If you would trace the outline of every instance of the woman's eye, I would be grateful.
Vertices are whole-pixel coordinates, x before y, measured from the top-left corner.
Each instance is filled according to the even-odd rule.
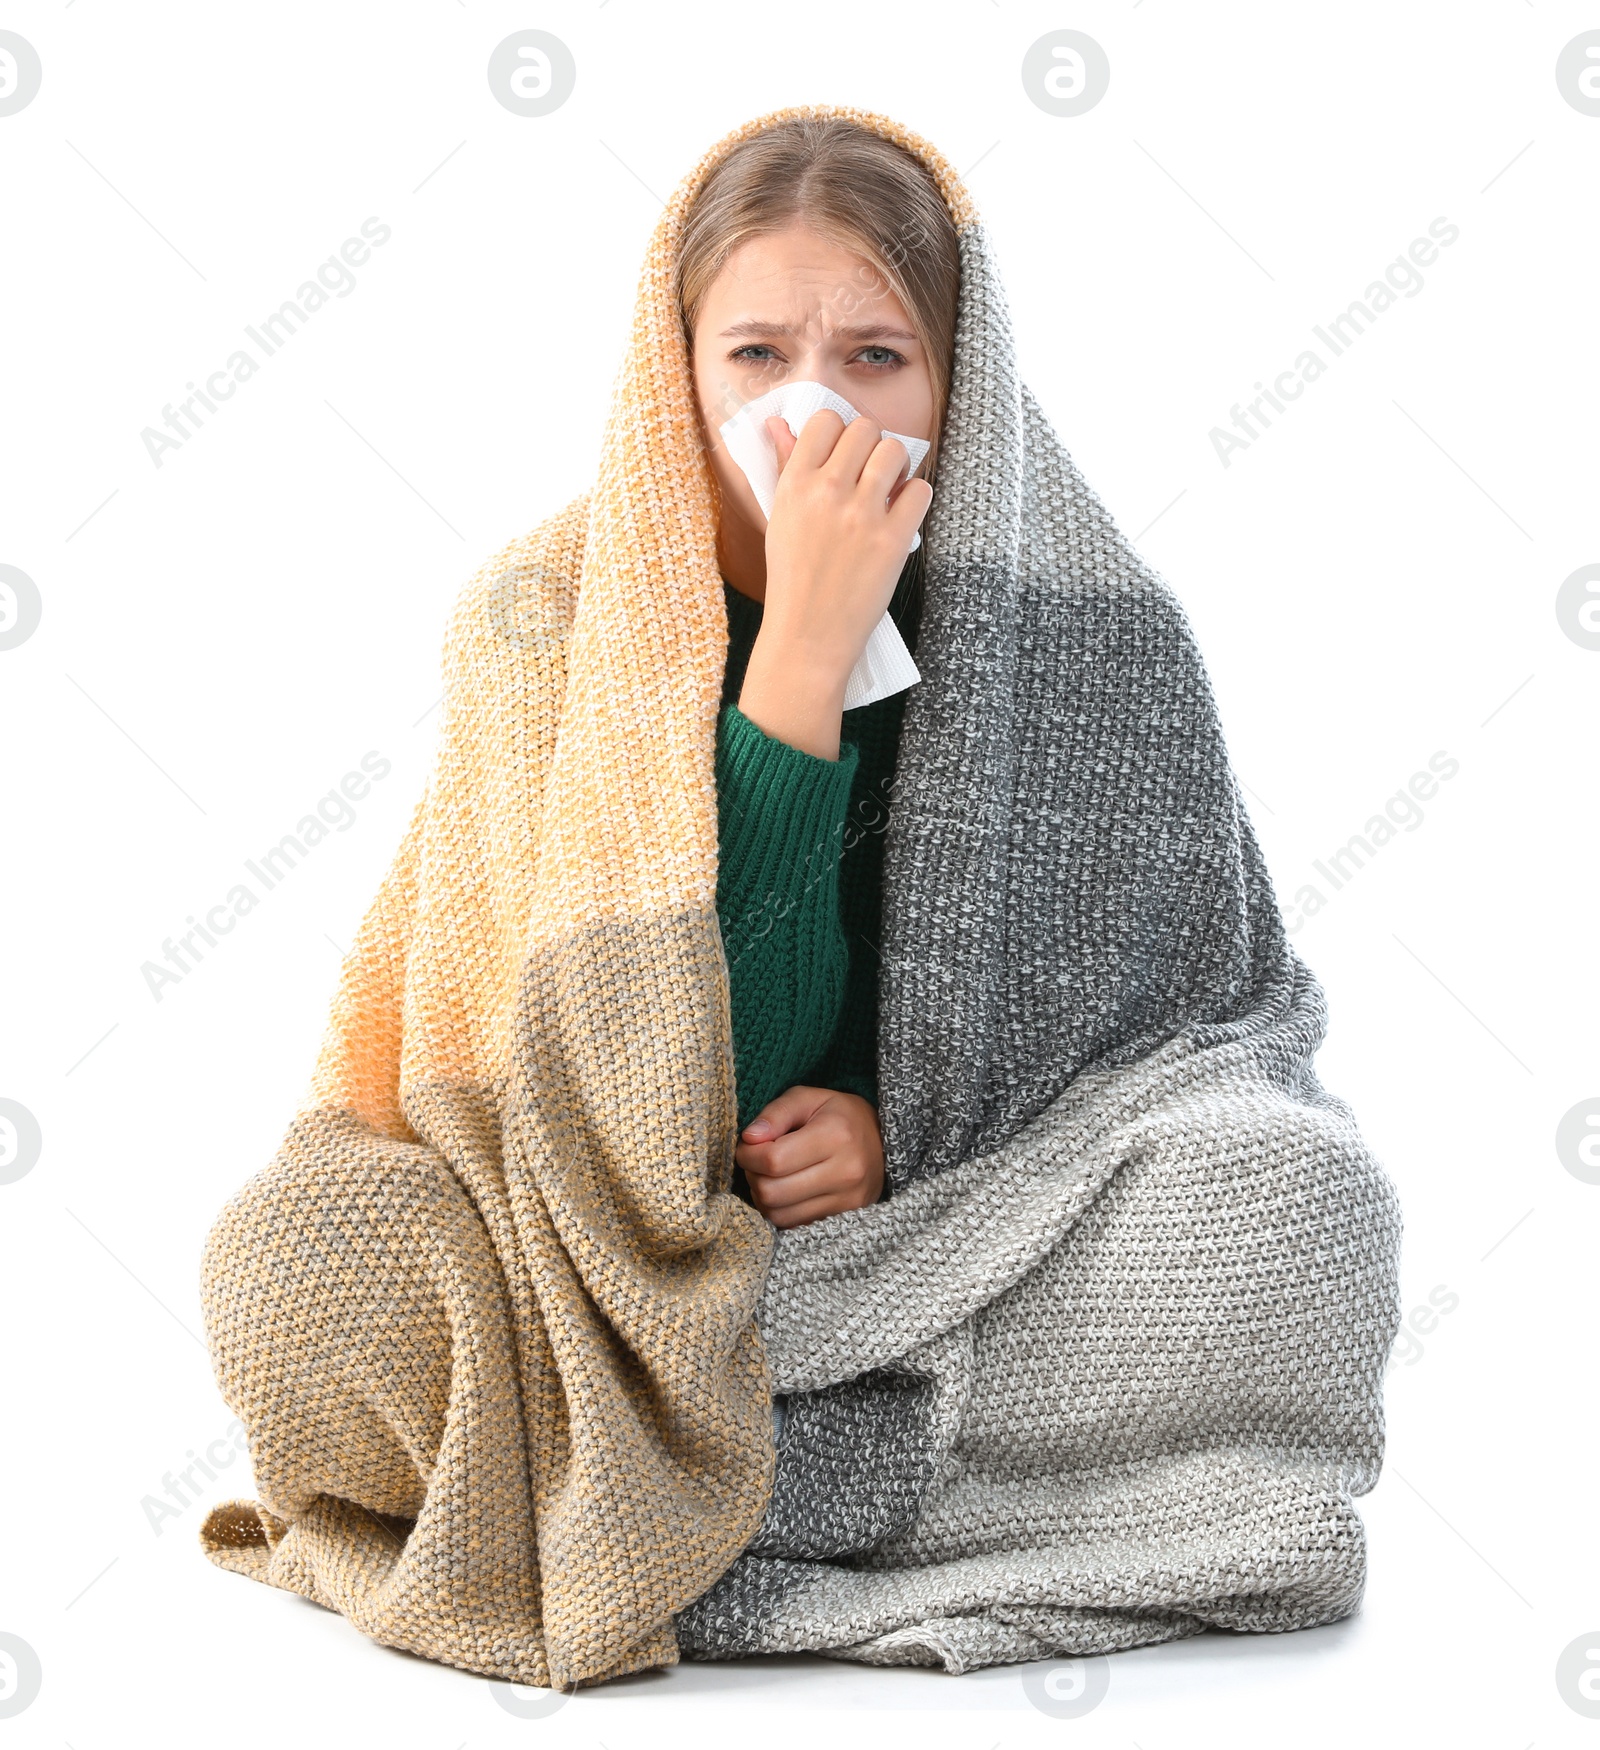
[[[762,363],[773,362],[776,357],[770,346],[763,343],[751,343],[734,350],[730,355],[731,360],[748,363]]]
[[[863,349],[857,356],[859,361],[875,368],[888,368],[905,363],[904,358],[892,349],[884,346],[870,346]]]

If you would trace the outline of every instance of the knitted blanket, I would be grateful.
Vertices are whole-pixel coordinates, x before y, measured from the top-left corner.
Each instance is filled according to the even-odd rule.
[[[332,1607],[376,1640],[504,1680],[567,1686],[675,1661],[807,1648],[866,1662],[972,1665],[1126,1647],[1218,1627],[1274,1631],[1334,1620],[1358,1607],[1366,1562],[1354,1497],[1374,1485],[1382,1453],[1381,1371],[1396,1330],[1399,1216],[1391,1183],[1312,1066],[1327,1020],[1319,985],[1288,942],[1183,609],[1114,528],[1017,376],[1005,306],[977,214],[945,160],[882,117],[816,109],[758,119],[716,146],[672,196],[652,241],[594,491],[493,557],[463,592],[450,622],[437,764],[345,965],[310,1090],[275,1159],[224,1207],[202,1260],[205,1323],[221,1392],[248,1430],[259,1498],[214,1508],[201,1534],[213,1562]],[[714,741],[726,633],[713,507],[670,270],[687,202],[718,155],[749,132],[795,113],[851,115],[917,153],[937,178],[962,237],[962,289],[954,379],[926,545],[926,597],[886,844],[879,1090],[890,1186],[880,1204],[778,1234],[731,1191],[734,1109],[727,978],[717,919]]]

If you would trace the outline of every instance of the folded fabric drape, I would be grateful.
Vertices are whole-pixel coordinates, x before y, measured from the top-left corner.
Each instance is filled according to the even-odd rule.
[[[214,1562],[329,1605],[380,1642],[529,1684],[586,1682],[675,1660],[804,1647],[866,1661],[970,1665],[1163,1640],[1203,1628],[1293,1629],[1356,1609],[1366,1560],[1353,1498],[1374,1484],[1382,1452],[1381,1370],[1396,1329],[1399,1214],[1391,1183],[1312,1066],[1327,1020],[1320,988],[1287,939],[1184,611],[1114,527],[1018,378],[1006,311],[984,233],[961,182],[932,147],[882,117],[822,107],[759,118],[715,146],[669,201],[652,240],[594,490],[495,556],[464,590],[448,631],[438,758],[400,849],[347,959],[311,1088],[275,1159],[222,1210],[202,1261],[206,1327],[222,1395],[247,1428],[260,1500],[215,1508],[201,1535]],[[735,1117],[726,962],[718,930],[715,732],[727,630],[707,469],[670,273],[686,206],[719,154],[757,129],[798,116],[847,115],[916,153],[941,187],[962,239],[962,287],[952,391],[926,545],[925,601],[885,846],[878,1087],[892,1198],[779,1236],[730,1190]],[[772,1391],[792,1394],[780,1449],[769,1416]]]

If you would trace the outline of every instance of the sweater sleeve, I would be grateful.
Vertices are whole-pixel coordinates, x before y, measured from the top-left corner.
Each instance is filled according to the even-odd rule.
[[[837,1026],[850,960],[839,916],[839,861],[858,749],[847,743],[837,761],[824,760],[768,735],[730,703],[719,718],[716,758],[720,851],[717,903],[729,974],[739,1124],[742,1128],[775,1096],[801,1080],[826,1050]]]
[[[847,945],[848,959],[845,987],[833,1036],[811,1077],[817,1084],[857,1094],[877,1106],[879,1094],[877,1075],[877,1000],[881,964],[883,836],[887,826],[888,807],[881,780],[854,794],[843,837],[840,880],[840,919]],[[879,731],[873,769],[882,764],[882,723],[866,728],[869,738],[875,726]]]
[[[876,1070],[876,953],[870,938],[859,932],[847,938],[849,959],[836,1027],[827,1050],[812,1072],[818,1085],[854,1093],[878,1105],[878,1086]]]
[[[824,1076],[820,1084],[844,1092],[855,1093],[875,1106],[878,1102],[878,1087],[876,1075],[871,1069],[863,1066],[856,1069],[842,1068]]]

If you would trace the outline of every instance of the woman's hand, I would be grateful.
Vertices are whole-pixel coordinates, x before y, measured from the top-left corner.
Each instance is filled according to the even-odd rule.
[[[932,488],[925,480],[903,480],[909,459],[905,447],[862,416],[846,425],[837,413],[823,408],[807,419],[797,439],[776,416],[767,422],[777,446],[781,472],[765,537],[766,575],[763,622],[749,659],[739,703],[741,711],[769,735],[822,758],[837,759],[845,686],[873,628],[886,610],[915,534],[931,502]]]
[[[805,1224],[840,1211],[864,1207],[878,1201],[884,1185],[884,1154],[876,1111],[870,1102],[857,1095],[814,1087],[796,1085],[768,1104],[744,1131],[734,1157],[747,1176],[754,1204],[775,1227],[784,1228]]]

